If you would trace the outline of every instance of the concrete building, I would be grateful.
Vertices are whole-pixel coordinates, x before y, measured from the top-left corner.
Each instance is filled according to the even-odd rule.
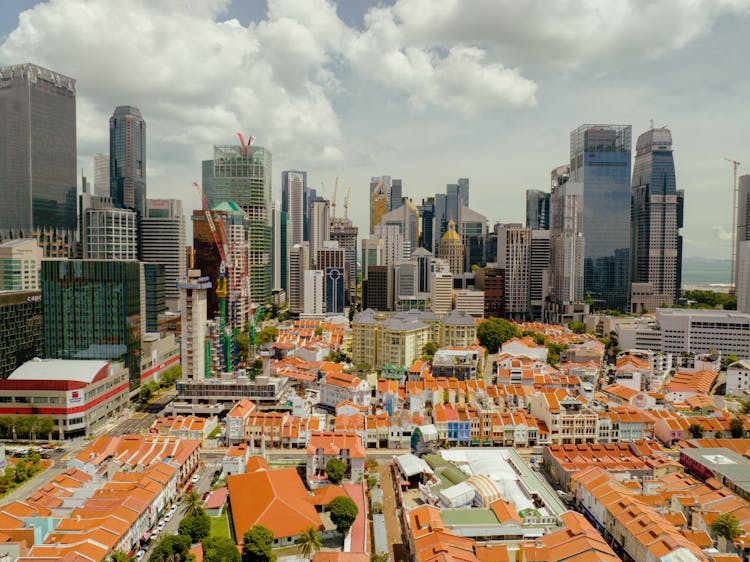
[[[682,239],[680,232],[683,222],[684,192],[677,190],[671,132],[668,128],[653,128],[638,137],[631,186],[630,262],[631,300],[631,311],[639,313],[645,310],[654,310],[658,307],[671,306],[680,295],[681,289],[682,254]]]
[[[392,310],[393,306],[393,288],[392,277],[393,269],[383,265],[370,265],[367,269],[367,274],[366,278],[363,282],[363,308],[366,309],[370,308],[374,310],[383,311]]]
[[[485,304],[484,291],[474,290],[457,290],[455,293],[455,310],[466,313],[466,314],[475,318],[483,318],[485,311]]]
[[[179,282],[181,322],[181,356],[182,378],[190,380],[203,380],[209,372],[209,364],[206,356],[207,306],[207,292],[212,287],[209,277],[200,277],[200,270],[189,270],[186,278]]]
[[[289,294],[288,298],[289,306],[289,311],[294,314],[299,314],[305,311],[305,275],[309,268],[309,242],[302,242],[304,243],[294,245],[291,250],[290,257],[289,280]]]
[[[380,224],[375,227],[373,237],[383,239],[383,265],[392,267],[397,262],[410,259],[412,249],[405,239],[398,226]]]
[[[505,314],[510,318],[524,319],[528,317],[530,308],[531,254],[532,231],[519,224],[507,224],[501,226],[498,235],[498,268],[505,270]]]
[[[310,264],[312,268],[319,268],[317,264],[318,254],[318,250],[324,247],[324,243],[330,240],[330,205],[328,200],[322,199],[317,199],[312,202],[312,213],[310,221],[310,256],[311,260]]]
[[[550,227],[550,193],[539,190],[530,189],[526,191],[526,220],[525,227],[534,230],[548,230]]]
[[[432,261],[432,271],[430,281],[430,288],[431,308],[433,313],[440,315],[447,314],[453,307],[453,275],[447,262],[441,259],[437,259]]]
[[[550,204],[551,208],[550,227],[550,271],[551,297],[553,302],[563,304],[582,302],[584,294],[584,252],[583,219],[583,185],[576,182],[566,182],[552,187]]]
[[[93,194],[108,196],[110,195],[110,155],[107,153],[95,153],[93,156],[94,178]]]
[[[452,275],[457,276],[461,275],[464,271],[464,246],[460,236],[456,231],[456,223],[451,219],[448,224],[447,230],[441,238],[439,254],[439,257],[448,263]]]
[[[405,198],[403,201],[399,200],[392,210],[381,217],[379,224],[387,226],[396,226],[406,242],[408,242],[412,251],[418,247],[421,236],[420,225],[419,210],[410,199]]]
[[[726,373],[726,385],[725,394],[728,396],[743,396],[749,393],[750,389],[750,361],[746,360],[741,360],[730,364],[727,368]]]
[[[93,428],[118,413],[128,405],[129,389],[128,372],[121,363],[102,361],[41,359],[35,358],[20,366],[4,380],[0,380],[0,415],[23,415],[50,416],[54,421],[54,436],[64,438],[91,434]]]
[[[321,270],[305,270],[304,293],[304,315],[322,316],[325,312],[325,272]]]
[[[146,213],[141,223],[141,261],[160,263],[164,265],[164,290],[167,307],[172,311],[177,311],[180,297],[177,283],[185,274],[187,266],[184,248],[186,243],[185,218],[182,209],[182,201],[178,199],[146,199]]]
[[[328,484],[325,468],[329,460],[336,458],[342,460],[346,465],[344,479],[349,482],[358,482],[364,475],[366,452],[361,436],[354,432],[325,432],[315,431],[310,433],[307,449],[306,473],[309,482],[315,485]]]
[[[391,180],[390,176],[371,177],[370,186],[370,234],[373,234],[376,226],[380,224],[383,216],[389,211],[389,207]]]
[[[499,268],[496,263],[490,263],[476,271],[476,288],[483,291],[485,307],[484,316],[488,318],[491,317],[500,317],[504,316],[505,304],[505,270]]]
[[[372,390],[368,381],[359,377],[339,371],[326,373],[318,382],[318,386],[320,390],[320,399],[319,406],[333,413],[337,405],[343,402],[350,402],[364,408],[369,408],[372,397]]]
[[[82,235],[83,258],[101,260],[134,260],[138,258],[138,216],[136,212],[130,209],[114,208],[90,208],[85,209],[81,222],[84,229]]]
[[[371,238],[363,238],[361,242],[362,248],[362,280],[367,280],[368,270],[369,266],[380,266],[384,265],[384,241],[379,238]]]
[[[739,176],[738,185],[738,201],[736,223],[737,227],[736,238],[735,291],[737,299],[737,311],[750,313],[750,175]]]
[[[290,248],[297,244],[301,244],[306,239],[305,234],[304,222],[305,212],[305,194],[307,187],[307,172],[290,170],[282,172],[282,211],[287,213],[290,233],[290,237],[288,243]]]
[[[344,266],[346,281],[346,303],[352,303],[356,295],[357,285],[357,251],[358,229],[349,218],[343,217],[334,217],[331,221],[330,233],[329,234],[331,240],[338,243],[339,248],[342,248],[344,252]]]
[[[40,291],[40,274],[43,252],[37,240],[33,238],[26,238],[7,241],[0,244],[0,291]]]
[[[545,308],[550,292],[550,230],[531,230],[530,254],[529,259],[529,314],[532,320],[540,320],[544,318]]]

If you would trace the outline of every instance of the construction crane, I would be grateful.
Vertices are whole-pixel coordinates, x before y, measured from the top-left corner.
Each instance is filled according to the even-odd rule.
[[[738,195],[737,172],[740,165],[739,161],[724,156],[724,160],[725,160],[732,164],[733,170],[732,196],[733,198],[732,208],[731,257],[731,272],[730,281],[734,286],[736,291],[735,268],[737,245],[737,222],[738,200]]]
[[[350,185],[347,189],[346,194],[344,200],[344,217],[348,219],[348,214],[349,204],[351,191],[351,187]]]
[[[336,211],[337,197],[338,181],[339,179],[340,178],[336,177],[334,186],[333,199],[332,197],[331,207],[332,211],[331,212],[331,218],[334,219],[336,218]]]
[[[227,258],[228,250],[226,243],[226,235],[222,222],[219,220],[220,230],[216,228],[216,225],[211,214],[209,206],[201,188],[197,182],[192,183],[197,190],[201,200],[203,209],[205,215],[220,258],[219,275],[216,286],[215,292],[219,302],[219,336],[221,340],[221,346],[225,368],[226,371],[230,371],[232,363],[231,352],[232,348],[230,332],[227,329],[227,278],[229,274],[230,265]]]

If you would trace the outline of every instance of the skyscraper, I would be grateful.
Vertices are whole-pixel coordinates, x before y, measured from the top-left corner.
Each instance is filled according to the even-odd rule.
[[[271,262],[272,239],[271,220],[271,189],[272,157],[271,152],[260,146],[214,146],[213,160],[203,161],[203,191],[208,203],[212,207],[222,202],[234,202],[248,215],[251,245],[248,267],[251,283],[253,303],[266,304],[271,302],[272,275]]]
[[[500,229],[498,236],[498,268],[505,270],[505,290],[504,294],[505,302],[505,314],[512,318],[523,319],[528,317],[530,309],[531,255],[532,231],[519,224],[503,224]]]
[[[535,230],[541,229],[545,230],[549,228],[550,200],[550,193],[539,190],[526,190],[526,227]]]
[[[21,64],[0,68],[0,193],[2,200],[0,207],[0,238],[36,237],[47,256],[66,257],[71,256],[76,225],[76,99],[75,80],[32,64]]]
[[[305,274],[308,270],[310,261],[309,254],[309,242],[303,242],[292,247],[290,253],[289,284],[289,292],[288,297],[289,307],[289,311],[294,314],[299,314],[305,311]]]
[[[315,267],[317,263],[318,250],[323,247],[324,243],[330,239],[330,210],[329,201],[324,199],[318,199],[312,202],[312,213],[310,223],[310,250],[311,266]]]
[[[130,209],[136,211],[140,220],[145,214],[147,193],[146,188],[146,123],[137,107],[129,106],[118,106],[110,119],[110,193],[116,207]]]
[[[628,272],[629,250],[631,139],[631,125],[599,125],[585,124],[571,132],[571,163],[570,180],[583,184],[583,231],[585,242],[584,281],[584,291],[598,309],[628,310],[629,278]]]
[[[681,287],[681,277],[682,245],[679,230],[682,225],[682,206],[679,201],[683,195],[676,189],[676,182],[671,133],[668,128],[653,128],[639,136],[637,141],[631,188],[631,236],[630,251],[631,307],[634,312],[641,312],[645,309],[654,310],[660,306],[671,306],[678,297]]]
[[[389,181],[391,177],[384,176],[379,178],[372,178],[370,185],[370,234],[374,233],[375,227],[380,223],[381,219],[388,211],[389,189],[388,185],[385,180],[386,177]]]
[[[442,237],[440,247],[440,253],[439,257],[447,262],[449,266],[452,276],[460,276],[464,271],[464,246],[460,235],[456,232],[455,223],[451,218],[448,225],[448,229]]]
[[[338,242],[339,248],[343,248],[345,255],[345,266],[347,302],[351,304],[356,294],[357,272],[357,251],[358,229],[349,218],[343,217],[337,217],[331,220],[330,233],[330,240]]]
[[[210,278],[200,276],[200,270],[193,269],[187,272],[187,277],[180,280],[178,287],[180,295],[181,326],[181,336],[182,340],[181,353],[182,380],[202,380],[210,373],[206,349],[207,293],[211,288]]]
[[[93,157],[94,175],[94,185],[93,194],[110,196],[110,158],[109,154],[103,153],[95,153]]]
[[[304,222],[305,212],[305,193],[307,189],[307,172],[303,171],[282,171],[282,211],[287,213],[290,232],[289,248],[296,244],[300,244],[306,239],[305,234]]]
[[[738,185],[738,201],[736,222],[737,232],[736,241],[737,245],[735,271],[735,293],[737,300],[737,310],[743,312],[750,312],[750,175],[739,176]]]
[[[282,287],[281,281],[282,265],[286,260],[286,252],[282,252],[282,216],[281,203],[278,201],[273,201],[271,214],[272,234],[272,249],[271,253],[272,273],[272,289],[278,289]]]
[[[311,315],[321,315],[325,313],[325,273],[321,270],[308,270],[303,273],[305,278],[304,285],[304,314]]]
[[[551,300],[556,303],[567,304],[582,301],[584,296],[584,255],[585,241],[583,235],[583,185],[577,182],[567,182],[553,186],[550,199],[550,268]]]
[[[178,311],[180,294],[177,284],[185,275],[187,265],[185,252],[186,234],[185,218],[182,209],[182,201],[178,199],[146,199],[146,214],[142,221],[141,230],[142,260],[148,262],[156,262],[164,265],[164,286],[166,303],[168,308],[173,311]]]
[[[544,310],[550,291],[550,231],[541,229],[531,229],[529,287],[529,314],[532,320],[543,320]]]

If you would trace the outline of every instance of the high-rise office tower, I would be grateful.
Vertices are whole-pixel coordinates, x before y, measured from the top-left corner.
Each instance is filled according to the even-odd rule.
[[[178,285],[180,296],[181,326],[181,356],[182,380],[204,380],[210,371],[206,350],[207,300],[207,293],[212,287],[209,277],[201,277],[200,270],[191,269],[187,272],[187,276],[181,279]]]
[[[677,190],[670,129],[664,128],[653,128],[639,136],[637,141],[631,188],[631,232],[630,251],[631,307],[634,312],[641,312],[645,309],[654,310],[660,306],[671,306],[679,296],[681,285],[682,244],[679,230],[682,225],[682,206],[679,201],[683,195]]]
[[[550,193],[539,190],[530,189],[526,191],[526,227],[535,230],[541,229],[545,230],[549,228],[550,202]]]
[[[464,271],[471,271],[472,266],[475,265],[482,267],[487,264],[485,243],[487,239],[488,229],[487,219],[484,215],[469,208],[461,200],[459,208],[459,220],[456,228],[460,235],[464,245]]]
[[[147,302],[146,297],[147,290],[143,264],[133,260],[124,261],[112,260],[71,260],[49,259],[42,262],[42,287],[44,351],[46,358],[71,359],[97,359],[122,361],[129,370],[131,388],[137,387],[140,382],[141,340],[146,331]]]
[[[317,190],[309,187],[307,187],[304,192],[304,215],[303,219],[304,227],[304,240],[309,242],[310,240],[311,221],[312,213],[312,203],[318,199],[317,194]]]
[[[272,288],[277,289],[282,287],[281,281],[282,263],[286,260],[285,252],[282,252],[282,216],[281,203],[273,200],[271,213],[272,245],[271,257],[272,271]]]
[[[311,267],[320,269],[316,266],[317,260],[318,250],[323,247],[325,242],[330,240],[330,208],[329,201],[324,199],[318,199],[312,202],[312,213],[310,223],[310,249]]]
[[[446,220],[453,220],[458,222],[459,214],[459,209],[461,205],[469,207],[469,178],[459,178],[456,184],[447,184],[446,189]]]
[[[440,250],[439,256],[448,263],[452,275],[457,276],[461,275],[464,271],[464,246],[460,236],[456,231],[454,220],[449,220],[448,229],[441,239]]]
[[[530,267],[529,280],[529,301],[530,305],[529,313],[532,320],[543,320],[545,305],[550,293],[550,230],[531,230],[530,254],[529,263]]]
[[[419,248],[411,254],[412,260],[416,261],[417,268],[416,293],[428,293],[430,290],[430,265],[433,258],[432,254],[424,248]]]
[[[400,299],[414,299],[418,291],[417,281],[418,265],[416,261],[403,261],[394,264],[394,296],[397,301]]]
[[[339,247],[343,249],[345,254],[346,301],[351,304],[356,295],[357,271],[357,251],[358,229],[349,218],[343,217],[337,217],[332,220],[330,228],[330,240],[338,242]]]
[[[367,280],[368,270],[369,266],[379,266],[384,264],[384,243],[383,239],[372,237],[362,239],[362,280]]]
[[[289,284],[288,303],[289,301],[289,311],[294,314],[301,314],[304,310],[304,300],[305,272],[308,271],[310,262],[309,253],[309,242],[304,242],[301,244],[297,244],[292,247],[290,253]]]
[[[8,290],[0,289],[0,379],[5,379],[16,369],[26,362],[31,360],[35,357],[43,357],[42,318],[42,303],[40,290]],[[36,240],[31,240],[37,247],[38,252],[42,254]]]
[[[402,179],[392,179],[391,181],[389,197],[388,198],[388,210],[391,211],[396,209],[402,205],[403,192]]]
[[[383,265],[369,265],[367,269],[367,277],[363,284],[363,309],[372,308],[373,310],[384,311],[391,310],[393,301],[392,278],[393,268]]]
[[[45,257],[68,257],[73,254],[76,223],[76,99],[75,80],[32,64],[21,64],[0,68],[0,193],[2,200],[0,207],[0,237],[5,239],[33,237],[40,241]]]
[[[94,185],[93,194],[110,196],[110,158],[109,154],[101,153],[95,153],[93,157],[94,175]]]
[[[566,304],[582,302],[584,295],[584,253],[583,220],[583,185],[577,182],[568,182],[553,186],[550,199],[550,268],[551,300],[556,303]]]
[[[208,203],[212,207],[222,202],[234,202],[246,213],[249,226],[249,234],[251,242],[248,269],[252,290],[253,303],[266,304],[271,302],[272,275],[271,260],[272,241],[271,222],[271,190],[272,156],[268,150],[260,146],[214,146],[213,160],[203,161],[203,191]]]
[[[147,194],[146,181],[146,123],[137,107],[129,106],[118,106],[110,119],[110,194],[116,207],[130,209],[136,211],[139,219],[145,216],[145,211]]]
[[[304,282],[304,314],[311,315],[321,315],[326,312],[325,291],[325,272],[321,270],[308,270],[304,272],[305,277]]]
[[[564,185],[570,178],[570,165],[564,164],[553,169],[550,174],[550,187],[553,188]]]
[[[345,295],[346,279],[343,267],[327,267],[324,269],[325,275],[325,310],[327,314],[343,314],[345,302]]]
[[[251,228],[248,216],[239,206],[232,202],[224,202],[214,207],[210,212],[217,231],[223,229],[227,237],[228,259],[232,267],[227,273],[227,297],[228,325],[238,329],[244,329],[245,324],[250,318],[250,306],[251,290],[255,290],[248,275],[252,241],[250,234]],[[192,214],[193,226],[193,245],[195,253],[195,268],[200,269],[203,274],[209,278],[213,286],[217,287],[220,274],[221,260],[215,244],[214,237],[204,211],[196,211]],[[209,291],[207,306],[209,318],[215,318],[219,311],[219,303],[216,291]]]
[[[453,305],[453,276],[451,272],[450,265],[445,261],[441,259],[433,259],[430,284],[430,292],[431,308],[433,313],[441,315],[449,313]]]
[[[519,224],[505,224],[500,227],[498,238],[498,268],[505,270],[505,312],[508,317],[519,319],[524,319],[528,317],[530,308],[531,254],[531,230],[526,228]]]
[[[138,258],[138,226],[137,213],[129,209],[90,206],[82,209],[82,255],[84,259],[90,259],[105,260],[109,259],[120,260],[134,260]]]
[[[290,231],[289,248],[297,244],[301,244],[306,239],[304,219],[305,219],[305,193],[307,190],[307,172],[303,171],[282,171],[282,211],[286,212]]]
[[[382,176],[379,178],[372,178],[370,185],[370,234],[374,233],[375,227],[380,224],[382,217],[388,212],[389,190],[390,177],[386,176]],[[389,180],[386,184],[386,178]]]
[[[146,199],[146,214],[142,220],[141,231],[142,260],[146,262],[156,262],[164,265],[164,289],[167,308],[172,311],[178,311],[180,294],[177,284],[185,275],[187,267],[185,250],[186,232],[185,219],[182,208],[182,201],[178,199]]]
[[[738,201],[736,223],[737,230],[736,235],[737,248],[736,253],[735,276],[735,293],[737,300],[737,310],[743,312],[750,312],[750,175],[743,175],[738,178]]]
[[[585,241],[584,290],[596,308],[605,309],[628,310],[629,282],[628,267],[629,263],[631,135],[631,125],[599,125],[585,124],[571,132],[571,161],[570,180],[583,184],[583,232]]]
[[[421,235],[420,230],[420,222],[419,211],[416,205],[410,199],[406,199],[400,206],[382,216],[379,224],[397,226],[405,239],[412,251],[419,247],[419,243]]]
[[[403,234],[397,226],[377,225],[375,229],[373,237],[383,239],[383,264],[390,267],[398,261],[410,259],[410,246],[405,242]]]
[[[435,197],[430,197],[422,200],[422,203],[418,207],[421,225],[421,246],[433,253],[434,242],[433,237],[433,233],[435,213]]]
[[[30,239],[16,239],[0,244],[0,291],[40,291],[40,274],[43,252],[37,240],[29,238]]]

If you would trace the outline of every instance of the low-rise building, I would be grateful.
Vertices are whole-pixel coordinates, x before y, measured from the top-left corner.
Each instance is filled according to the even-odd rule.
[[[249,448],[245,443],[229,447],[222,461],[222,474],[228,476],[245,473],[248,460],[250,457]]]
[[[312,431],[309,436],[307,447],[307,460],[306,465],[308,482],[315,485],[328,484],[325,468],[329,460],[336,458],[342,460],[347,466],[345,479],[352,482],[357,482],[364,474],[366,453],[361,436],[355,432],[323,431]]]
[[[256,408],[254,403],[250,400],[246,399],[242,399],[230,410],[225,419],[227,445],[237,444],[243,441],[245,437],[245,424],[248,416],[254,412]]]
[[[367,407],[370,405],[372,393],[370,385],[368,381],[342,371],[326,373],[319,381],[318,384],[320,391],[320,399],[319,406],[333,412],[335,411],[336,405],[344,401],[348,401],[361,406]]]
[[[169,416],[165,418],[157,418],[149,430],[150,434],[166,435],[186,439],[197,440],[203,443],[218,426],[218,420],[215,416],[206,418],[189,415],[190,416],[181,416]]]
[[[129,388],[128,371],[121,363],[108,361],[43,359],[35,358],[23,364],[6,379],[0,381],[0,415],[30,415],[53,418],[54,435],[64,438],[91,434],[93,428],[120,412],[128,405],[128,394]]]
[[[464,349],[443,348],[437,350],[432,359],[432,376],[439,377],[455,378],[459,380],[475,379],[477,376],[480,357],[482,351],[470,348]]]
[[[571,397],[566,391],[561,389],[556,391],[536,392],[530,400],[530,413],[545,424],[548,431],[548,443],[561,444],[595,443],[598,418],[597,413],[579,399]],[[544,435],[540,433],[540,438]]]
[[[725,394],[728,396],[744,396],[750,389],[750,360],[741,360],[732,363],[727,367],[726,374],[726,386]]]

